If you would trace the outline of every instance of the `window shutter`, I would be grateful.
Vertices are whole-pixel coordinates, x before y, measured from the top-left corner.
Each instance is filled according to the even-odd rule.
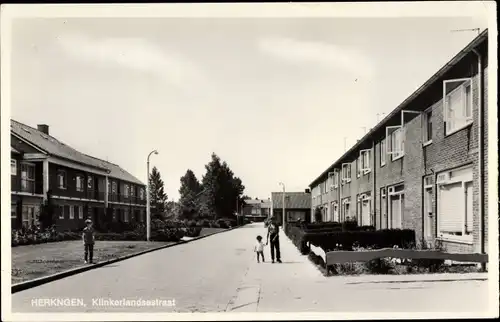
[[[439,204],[439,227],[440,233],[462,233],[463,219],[464,208],[462,182],[457,182],[445,186],[441,186],[439,190],[438,202]]]
[[[473,231],[473,186],[472,182],[467,182],[465,183],[466,203],[466,233],[470,233],[470,235]]]

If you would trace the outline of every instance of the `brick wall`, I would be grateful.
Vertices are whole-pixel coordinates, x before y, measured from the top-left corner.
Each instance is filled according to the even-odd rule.
[[[402,224],[403,228],[407,228],[415,230],[416,236],[416,240],[420,241],[422,237],[422,217],[423,211],[422,207],[423,203],[422,184],[423,166],[424,166],[422,142],[422,116],[420,115],[406,123],[404,128],[406,137],[405,152],[403,159],[405,192],[404,209],[402,215]]]

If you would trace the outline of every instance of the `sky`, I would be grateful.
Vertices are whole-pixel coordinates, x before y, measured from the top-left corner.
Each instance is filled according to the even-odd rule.
[[[80,151],[118,164],[141,180],[146,179],[146,156],[155,148],[160,154],[151,156],[151,166],[156,166],[161,174],[170,200],[179,198],[180,178],[191,168],[200,181],[213,151],[226,162],[245,185],[245,195],[266,199],[284,183],[288,191],[302,191],[344,152],[344,137],[350,147],[376,124],[382,113],[388,114],[476,36],[475,32],[451,32],[456,29],[487,28],[487,21],[479,16],[468,17],[362,18],[39,18],[14,19],[12,25],[11,78],[11,118],[28,125],[49,124],[51,135]]]

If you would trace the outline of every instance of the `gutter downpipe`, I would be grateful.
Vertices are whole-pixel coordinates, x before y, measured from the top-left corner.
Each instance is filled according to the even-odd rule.
[[[483,124],[483,96],[482,98],[483,87],[482,58],[480,53],[474,47],[472,50],[476,55],[478,59],[478,146],[478,165],[479,187],[479,245],[479,249],[480,253],[485,254],[484,235],[484,200],[483,195],[484,191],[483,186],[483,138],[482,134]],[[484,271],[485,267],[485,263],[481,263],[481,267]]]

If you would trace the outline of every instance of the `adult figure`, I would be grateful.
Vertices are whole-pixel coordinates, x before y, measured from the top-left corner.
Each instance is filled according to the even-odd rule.
[[[271,241],[271,247],[270,245],[272,263],[274,263],[275,255],[275,251],[276,253],[276,259],[278,263],[281,263],[280,249],[279,236],[279,227],[274,218],[273,218],[270,223],[268,227],[266,246],[269,242],[269,238]]]

